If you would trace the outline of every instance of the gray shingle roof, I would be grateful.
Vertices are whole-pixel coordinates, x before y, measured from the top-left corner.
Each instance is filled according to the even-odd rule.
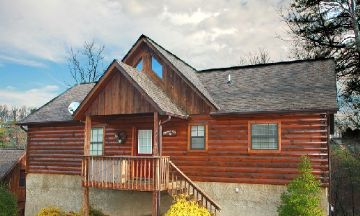
[[[259,65],[218,69],[212,69],[201,71],[197,74],[215,100],[219,104],[221,108],[218,112],[255,112],[288,111],[315,110],[337,110],[336,97],[336,79],[333,60],[310,60],[287,62]],[[229,73],[231,76],[231,84],[227,83]]]
[[[187,114],[180,108],[174,103],[172,101],[163,90],[159,87],[144,73],[140,73],[134,68],[122,62],[118,61],[117,62],[131,78],[135,83],[139,85],[139,86],[154,102],[161,110],[167,113],[174,114],[180,116],[186,116]]]
[[[324,60],[309,60],[275,63],[237,67],[213,69],[198,71],[168,51],[146,36],[141,36],[139,40],[143,37],[177,68],[209,101],[219,109],[216,113],[225,113],[238,112],[242,113],[261,112],[280,112],[325,110],[329,111],[333,111],[337,110],[336,98],[336,79],[334,66],[334,62],[328,59]],[[71,121],[73,118],[67,109],[68,105],[73,101],[82,102],[86,96],[94,86],[94,83],[77,85],[69,89],[43,106],[19,123],[24,124],[46,122],[52,122]],[[143,73],[139,73],[132,67],[116,60],[116,62],[129,76],[154,102],[162,111],[181,116],[186,116],[186,113],[177,106],[162,89],[155,84]],[[231,84],[227,83],[229,73],[231,76]]]
[[[151,44],[176,68],[177,68],[180,73],[191,83],[192,83],[207,100],[217,108],[219,108],[218,104],[216,102],[211,95],[204,86],[202,82],[199,79],[196,74],[197,73],[195,69],[185,62],[158,44],[150,38],[146,36],[143,35]]]
[[[46,104],[41,107],[33,113],[28,116],[18,124],[38,123],[41,122],[54,122],[69,121],[73,120],[72,116],[67,109],[71,102],[81,102],[90,91],[96,83],[88,83],[86,84],[79,84],[72,87],[63,93],[56,97]]]
[[[0,180],[2,180],[15,166],[18,161],[19,161],[20,157],[24,155],[25,151],[23,150],[16,150],[0,149]]]

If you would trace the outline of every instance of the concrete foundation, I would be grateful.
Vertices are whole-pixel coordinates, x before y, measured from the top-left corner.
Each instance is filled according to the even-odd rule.
[[[204,191],[222,207],[222,212],[218,215],[227,216],[264,216],[273,216],[277,215],[276,209],[279,204],[281,193],[286,190],[286,186],[248,184],[201,182],[196,182]],[[82,204],[82,199],[83,191],[81,185],[81,176],[42,174],[27,174],[26,197],[26,203],[25,216],[35,216],[41,208],[51,206],[59,207],[66,211],[80,211]],[[94,207],[101,210],[105,213],[112,216],[140,216],[151,215],[152,197],[150,192],[140,192],[96,189],[90,188],[90,204]],[[172,200],[166,193],[162,193],[161,198],[161,213],[165,213],[171,204]],[[327,189],[322,189],[322,205],[326,213],[328,209],[327,194]]]
[[[280,203],[280,195],[286,190],[286,186],[276,185],[247,184],[228,183],[207,182],[196,182],[205,192],[221,206],[222,210],[220,215],[225,216],[273,216],[278,216],[277,209]],[[328,212],[327,188],[323,188],[321,192],[322,202],[321,204],[325,212]]]
[[[66,211],[80,211],[82,206],[83,192],[81,185],[81,176],[42,174],[28,174],[27,177],[25,216],[35,216],[41,208],[52,206],[58,207]],[[121,191],[117,190],[106,190],[90,188],[90,203],[94,208],[102,210],[106,214],[113,216],[146,216],[151,215],[152,205],[152,192],[146,192]],[[161,213],[164,214],[172,203],[172,198],[166,193],[161,193]]]

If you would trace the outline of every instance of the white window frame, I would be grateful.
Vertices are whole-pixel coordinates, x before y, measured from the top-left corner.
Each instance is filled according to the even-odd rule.
[[[152,155],[153,153],[153,139],[152,130],[150,129],[139,129],[137,133],[137,153],[140,155]],[[144,143],[145,142],[147,143]],[[144,148],[146,149],[143,149]]]

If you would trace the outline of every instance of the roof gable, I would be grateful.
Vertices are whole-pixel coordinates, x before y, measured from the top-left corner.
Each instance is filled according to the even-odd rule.
[[[130,55],[142,44],[140,43],[145,43],[163,59],[177,72],[180,76],[199,96],[205,100],[208,104],[216,109],[220,108],[204,86],[200,80],[197,76],[196,71],[193,67],[188,64],[158,44],[150,38],[142,34],[132,47],[124,57],[122,61],[127,63],[127,59],[132,56]]]
[[[125,114],[157,112],[164,114],[172,115],[182,117],[186,117],[186,114],[172,102],[162,90],[157,86],[143,73],[139,73],[136,69],[116,60],[115,59],[96,85],[86,97],[74,114],[74,118],[80,120],[86,115],[106,115]]]

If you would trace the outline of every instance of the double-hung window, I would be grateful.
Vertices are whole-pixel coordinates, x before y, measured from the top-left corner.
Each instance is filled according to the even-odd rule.
[[[206,125],[190,125],[190,126],[189,130],[190,134],[189,138],[190,146],[189,145],[190,150],[206,150],[206,144],[207,146],[206,140],[207,142],[206,135],[207,137]]]
[[[249,149],[251,151],[279,151],[280,149],[280,138],[281,134],[280,129],[280,122],[251,122],[253,123],[249,123],[249,146],[250,144]]]
[[[92,128],[91,131],[90,148],[90,155],[92,156],[96,156],[103,155],[103,144],[104,132],[104,128],[98,127],[100,128]]]

